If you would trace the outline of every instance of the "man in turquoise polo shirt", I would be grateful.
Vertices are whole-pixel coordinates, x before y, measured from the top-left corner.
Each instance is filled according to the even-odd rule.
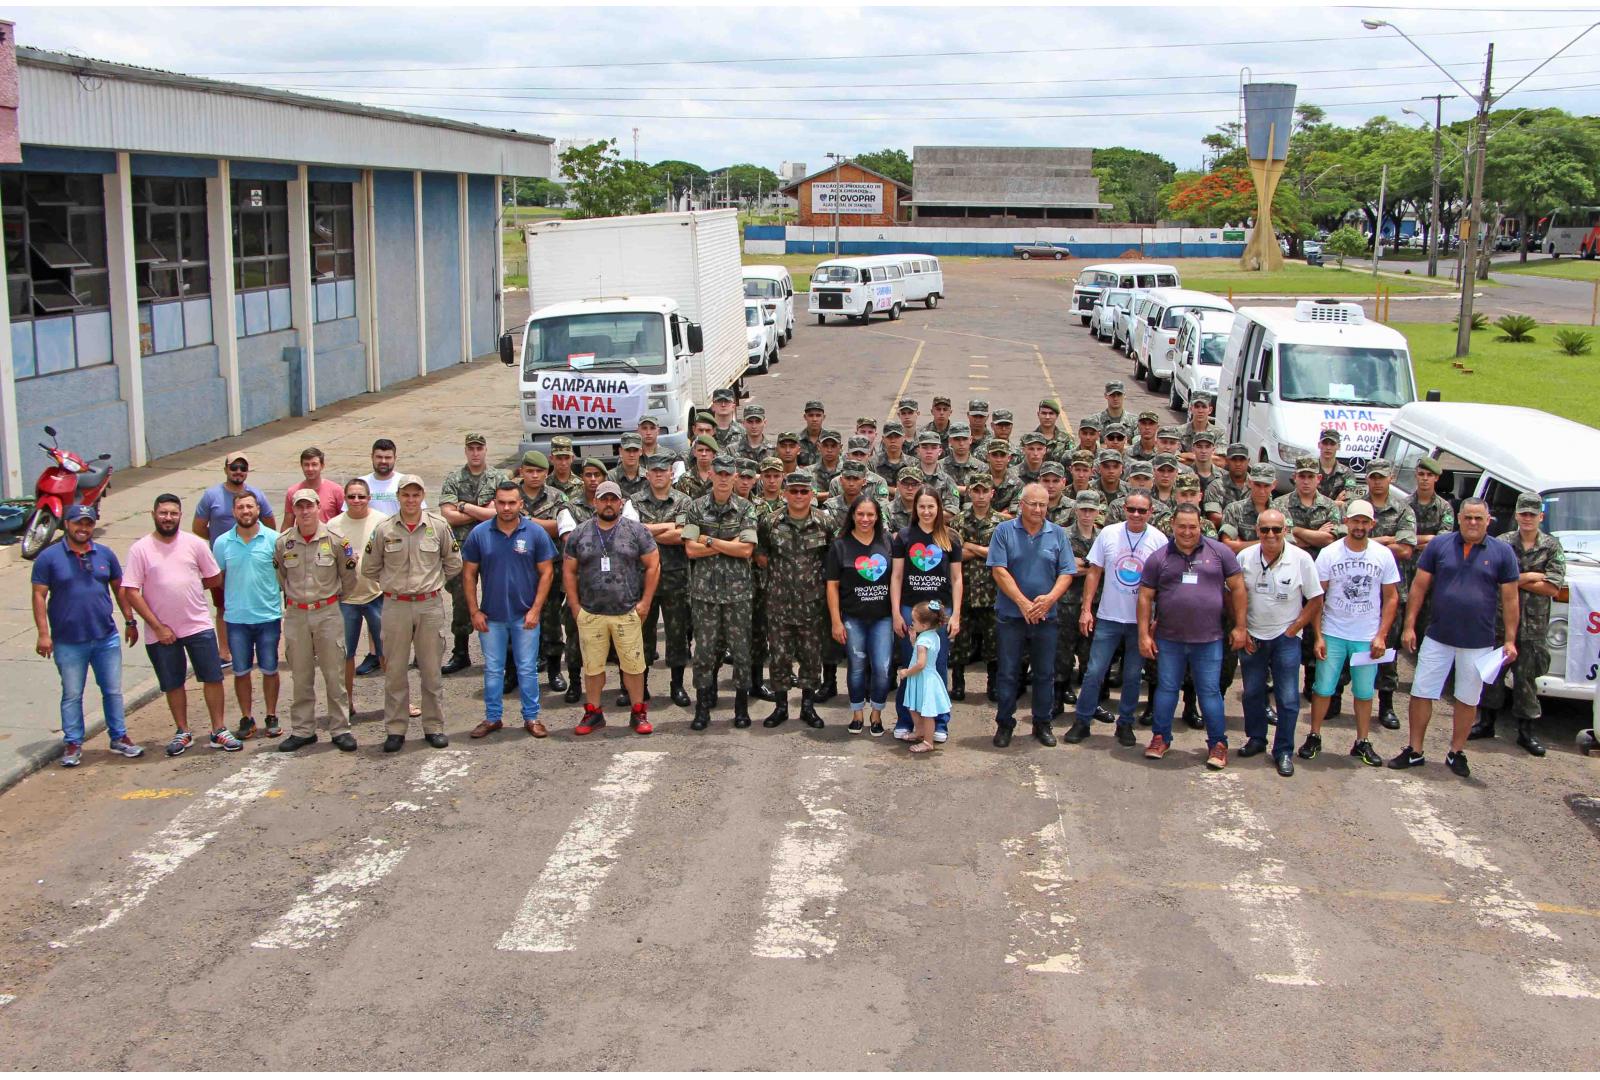
[[[235,495],[232,508],[235,525],[213,541],[213,554],[224,575],[222,615],[229,644],[236,697],[242,715],[235,736],[244,741],[257,733],[252,713],[253,699],[252,671],[260,666],[265,710],[263,734],[274,739],[282,733],[276,713],[279,692],[278,649],[281,634],[282,598],[273,558],[278,531],[261,524],[261,502],[253,492],[247,491]]]

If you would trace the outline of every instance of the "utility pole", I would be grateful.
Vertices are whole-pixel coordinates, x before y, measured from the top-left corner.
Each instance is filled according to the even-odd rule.
[[[636,126],[632,128],[633,150],[633,160],[638,162],[638,148],[639,128]]]
[[[1387,176],[1387,164],[1383,164],[1382,169],[1380,187],[1380,196],[1378,204],[1376,224],[1373,241],[1372,271],[1376,277],[1382,246],[1382,231],[1386,198]]]
[[[826,156],[834,161],[835,165],[833,192],[834,254],[835,259],[840,256],[840,221],[839,204],[840,168],[842,161],[842,155],[830,151]]]
[[[1439,250],[1441,238],[1441,207],[1442,131],[1442,101],[1448,98],[1453,100],[1457,95],[1432,95],[1436,103],[1436,113],[1433,144],[1433,160],[1428,261],[1428,276],[1437,276]]]
[[[1477,98],[1476,137],[1472,161],[1472,181],[1469,208],[1468,234],[1463,238],[1461,253],[1461,297],[1458,318],[1458,331],[1455,356],[1462,359],[1470,354],[1474,292],[1477,276],[1478,235],[1482,220],[1483,185],[1487,145],[1489,108],[1492,102],[1491,90],[1494,44],[1490,43],[1487,53],[1482,92]]]

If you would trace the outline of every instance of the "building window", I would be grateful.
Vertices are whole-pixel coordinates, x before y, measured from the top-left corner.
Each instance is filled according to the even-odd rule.
[[[232,185],[232,210],[236,315],[239,336],[249,336],[288,329],[291,325],[287,182],[283,181],[233,180]]]
[[[141,355],[163,353],[213,342],[210,299],[205,181],[200,179],[140,177],[133,179],[133,218],[136,285],[138,293]]]
[[[311,263],[316,322],[324,322],[355,316],[355,273],[353,199],[351,183],[312,182],[309,193]]]
[[[103,183],[101,175],[9,172],[0,175],[8,291],[15,376],[20,379],[112,362]]]

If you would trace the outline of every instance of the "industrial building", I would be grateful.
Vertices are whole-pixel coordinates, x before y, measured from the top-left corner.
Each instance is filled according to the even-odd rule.
[[[552,141],[546,137],[19,47],[16,51],[21,163],[0,165],[9,304],[0,336],[0,454],[7,496],[19,495],[41,462],[19,456],[53,424],[65,445],[90,457],[106,451],[117,466],[141,465],[155,458],[495,352],[501,321],[500,176],[549,177]]]
[[[833,226],[836,212],[839,227],[881,227],[901,224],[909,218],[906,203],[911,187],[848,159],[791,182],[780,188],[780,194],[797,200],[798,223],[803,226]]]
[[[1099,201],[1099,182],[1092,170],[1093,151],[1089,148],[1049,147],[915,146],[911,205],[917,226],[963,228],[986,227],[1005,228],[1085,225],[1098,220],[1098,212],[1111,206]]]

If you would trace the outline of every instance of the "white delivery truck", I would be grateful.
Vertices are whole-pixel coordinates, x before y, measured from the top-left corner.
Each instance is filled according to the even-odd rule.
[[[1241,307],[1235,315],[1218,382],[1217,421],[1230,441],[1247,445],[1253,461],[1275,465],[1280,489],[1291,485],[1297,456],[1316,456],[1321,431],[1332,428],[1342,434],[1338,458],[1360,474],[1376,454],[1395,410],[1417,398],[1406,337],[1392,328],[1367,320],[1359,304],[1329,300],[1307,300],[1290,307]]]
[[[538,222],[525,226],[531,311],[518,352],[512,332],[501,337],[501,360],[518,366],[524,449],[548,450],[552,437],[569,434],[581,455],[614,458],[619,454],[621,434],[635,430],[642,415],[652,415],[660,424],[662,444],[686,450],[694,410],[708,407],[714,390],[738,386],[746,367],[745,316],[737,212],[732,209]]]

